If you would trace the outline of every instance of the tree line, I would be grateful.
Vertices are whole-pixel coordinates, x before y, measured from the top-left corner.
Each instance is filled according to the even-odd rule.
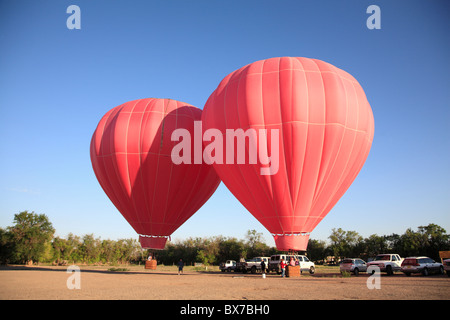
[[[446,251],[450,250],[450,236],[445,229],[435,224],[431,223],[426,226],[419,226],[416,232],[409,227],[402,235],[397,234],[385,235],[381,236],[373,234],[366,238],[363,237],[355,231],[345,231],[340,228],[332,230],[331,235],[327,238],[331,241],[329,244],[319,240],[310,240],[308,246],[309,257],[313,260],[320,260],[327,256],[333,256],[339,258],[350,257],[361,258],[367,261],[374,257],[380,253],[394,253],[398,254],[402,257],[417,256],[427,256],[439,262],[439,251]]]
[[[80,236],[70,233],[66,238],[54,237],[55,230],[45,214],[37,214],[33,212],[24,211],[14,215],[14,224],[4,229],[0,227],[0,264],[21,264],[35,262],[61,264],[110,264],[141,263],[145,261],[149,255],[155,256],[159,264],[171,265],[182,259],[187,264],[202,263],[208,265],[216,265],[228,259],[236,260],[258,256],[270,256],[280,252],[274,247],[268,246],[264,241],[262,234],[254,230],[249,230],[244,240],[231,237],[219,236],[203,238],[189,238],[182,241],[168,242],[164,250],[151,251],[142,248],[136,239],[103,240],[91,234]],[[333,257],[337,260],[346,257],[358,257],[367,260],[379,253],[398,253],[401,257],[424,255],[439,261],[439,251],[450,250],[450,235],[441,227],[435,224],[430,224],[426,226],[419,226],[417,230],[407,229],[405,233],[400,235],[394,234],[381,236],[374,234],[364,239],[357,231],[345,231],[340,228],[332,230],[327,242],[320,240],[310,239],[306,252],[301,252],[317,263],[327,261],[327,257]]]
[[[61,264],[71,264],[80,263],[85,264],[108,263],[116,264],[138,262],[148,256],[147,252],[141,248],[139,242],[135,239],[103,240],[97,238],[92,234],[87,234],[81,237],[70,233],[66,238],[54,237],[55,230],[48,218],[45,214],[37,214],[33,212],[24,211],[14,215],[14,225],[6,228],[7,229],[0,228],[0,263],[5,264],[21,264],[37,262]]]

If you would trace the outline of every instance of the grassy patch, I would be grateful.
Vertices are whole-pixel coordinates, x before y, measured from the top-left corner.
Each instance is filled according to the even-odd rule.
[[[122,272],[129,271],[129,269],[127,268],[118,268],[112,267],[114,268],[109,268],[108,271],[115,272]]]
[[[351,272],[345,271],[341,271],[341,274],[343,278],[347,278],[351,276]]]

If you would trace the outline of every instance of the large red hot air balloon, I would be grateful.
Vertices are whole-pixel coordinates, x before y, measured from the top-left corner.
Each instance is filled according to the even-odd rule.
[[[201,207],[209,198],[218,186],[220,181],[211,165],[188,163],[175,164],[171,158],[172,148],[179,142],[174,142],[171,137],[174,129],[184,129],[194,136],[194,121],[200,121],[202,111],[194,106],[174,100],[149,98],[127,102],[112,109],[103,116],[94,133],[91,141],[90,152],[93,169],[102,188],[116,207],[139,235],[142,247],[146,248],[163,249],[168,237]]]
[[[359,83],[348,73],[320,60],[294,57],[281,57],[254,62],[235,71],[224,78],[205,104],[202,116],[203,130],[218,129],[226,139],[224,160],[215,162],[214,167],[222,181],[237,198],[274,236],[278,250],[306,250],[310,233],[332,208],[349,187],[361,169],[368,155],[373,140],[374,122],[371,108]],[[256,148],[258,152],[256,161],[253,153]],[[209,142],[203,141],[206,148]]]

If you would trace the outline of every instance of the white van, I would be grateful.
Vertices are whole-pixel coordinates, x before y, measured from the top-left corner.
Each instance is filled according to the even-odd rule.
[[[307,271],[311,274],[314,274],[315,270],[315,264],[311,261],[310,261],[306,256],[302,255],[282,254],[278,254],[276,255],[272,255],[269,262],[268,268],[268,272],[273,271],[278,273],[279,274],[281,273],[281,269],[280,264],[282,258],[286,262],[284,263],[289,264],[290,260],[291,256],[292,257],[299,262],[301,272],[306,271]]]

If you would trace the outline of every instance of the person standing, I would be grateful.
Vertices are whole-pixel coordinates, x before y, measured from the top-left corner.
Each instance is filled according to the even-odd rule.
[[[180,257],[180,261],[178,263],[178,275],[180,275],[180,273],[183,274],[183,271],[184,263]]]
[[[281,277],[285,277],[286,263],[285,264],[284,259],[281,259],[280,265],[281,269]]]
[[[265,273],[266,267],[264,259],[262,259],[261,264],[261,271],[264,275]]]

